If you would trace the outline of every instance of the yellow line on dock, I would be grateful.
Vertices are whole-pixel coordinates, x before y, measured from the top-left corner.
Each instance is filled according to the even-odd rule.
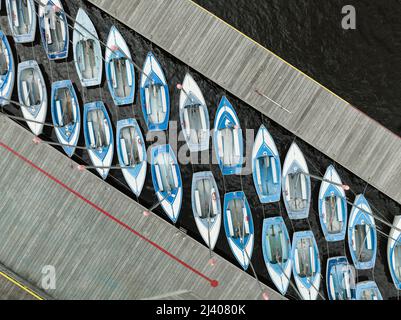
[[[352,106],[349,102],[342,98],[319,82],[312,78],[304,72],[300,70],[276,54],[265,47],[236,28],[217,16],[198,4],[196,3],[192,0],[186,0],[189,1],[202,10],[212,16],[221,21],[228,26],[252,42],[265,50],[280,60],[287,65],[296,70],[306,77],[320,86],[339,99],[348,104]]]
[[[11,282],[15,285],[23,290],[34,297],[39,300],[44,300],[44,298],[43,298],[25,286],[21,284],[17,281],[12,278],[8,275],[0,271],[0,275],[4,277],[6,279]]]

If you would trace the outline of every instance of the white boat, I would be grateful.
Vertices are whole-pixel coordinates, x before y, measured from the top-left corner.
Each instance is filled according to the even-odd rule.
[[[83,87],[88,87],[100,85],[102,78],[103,69],[102,52],[97,32],[92,22],[86,12],[81,8],[79,8],[74,26],[73,39],[73,45],[74,61],[78,76]]]
[[[81,123],[80,108],[78,99],[73,85],[71,81],[72,80],[56,81],[52,86],[51,109],[52,118],[55,128],[56,135],[64,150],[69,157],[70,157],[74,154],[80,134]]]
[[[135,96],[135,75],[134,66],[131,61],[132,59],[130,51],[124,39],[115,26],[112,26],[107,41],[107,45],[105,53],[105,65],[108,87],[114,102],[116,106],[131,104],[133,103]]]
[[[399,290],[401,290],[401,215],[394,217],[393,226],[390,232],[388,240],[387,253],[388,263],[390,271],[395,287]]]
[[[292,251],[293,263],[293,273],[298,290],[304,300],[316,300],[318,297],[321,279],[321,264],[317,244],[312,231],[302,231],[293,233]]]
[[[103,179],[106,179],[110,170],[112,163],[114,152],[114,139],[111,121],[104,104],[101,100],[95,102],[84,104],[84,118],[83,123],[85,142],[90,158],[97,171]]]
[[[364,196],[360,193],[355,199],[353,207],[350,214],[348,226],[348,242],[351,255],[354,264],[357,269],[370,269],[374,268],[376,259],[377,249],[377,235],[375,221],[369,204]]]
[[[8,18],[9,25],[13,35],[15,42],[20,43],[28,43],[34,41],[35,37],[37,20],[36,16],[35,1],[33,0],[6,0],[6,6]]]
[[[39,17],[39,24],[42,42],[44,48],[50,60],[56,60],[68,58],[69,40],[69,31],[67,18],[60,0],[40,0],[38,13]]]
[[[356,288],[356,300],[383,300],[383,298],[379,288],[375,282],[373,281],[365,281],[357,283]]]
[[[136,120],[132,118],[125,119],[117,121],[117,132],[116,137],[117,153],[120,165],[122,168],[122,172],[127,183],[134,194],[138,197],[141,193],[146,178],[147,162],[147,157],[145,141],[142,134],[139,126]]]
[[[209,142],[210,130],[209,115],[207,106],[201,91],[197,84],[190,74],[187,73],[182,84],[182,88],[180,95],[179,105],[181,126],[183,130],[184,136],[190,151],[195,152],[207,150],[209,149]]]
[[[256,137],[253,147],[252,156],[252,168],[254,185],[261,203],[270,203],[280,201],[281,191],[281,164],[279,154],[275,143],[272,137],[264,125],[261,125]]]
[[[347,214],[347,205],[345,193],[343,189],[340,185],[342,185],[341,179],[334,167],[331,164],[327,169],[324,176],[325,181],[322,181],[319,192],[318,208],[319,214],[320,222],[326,241],[332,242],[337,241],[341,241],[345,239],[348,215]],[[336,184],[332,184],[327,181],[330,181]]]
[[[18,90],[19,102],[21,105],[21,111],[24,117],[27,121],[28,126],[34,134],[38,136],[42,133],[47,113],[48,103],[46,85],[41,71],[36,61],[33,60],[21,62],[18,66]]]
[[[221,222],[221,208],[220,197],[217,185],[213,175],[209,170],[204,172],[200,172],[194,173],[192,180],[192,193],[191,191],[192,209],[197,227],[205,243],[213,250],[217,241],[220,232]]]
[[[145,60],[143,67],[143,72],[141,73],[140,88],[141,102],[143,115],[149,131],[160,131],[167,130],[169,121],[170,107],[170,99],[168,85],[163,71],[161,66],[152,52],[149,52]]]
[[[355,283],[356,279],[355,268],[349,264],[347,258],[344,256],[335,257],[329,258],[327,262],[326,275],[326,284],[327,288],[328,296],[330,300],[354,300],[356,297],[356,285]]]
[[[11,97],[14,86],[15,74],[15,68],[13,56],[10,45],[5,34],[0,30],[0,105],[5,105],[9,104],[9,101]]]
[[[293,142],[286,156],[282,170],[282,188],[283,198],[287,213],[290,219],[304,219],[308,218],[310,206],[311,194],[311,186],[310,177],[308,176],[309,172],[307,164],[303,154],[296,143]]]

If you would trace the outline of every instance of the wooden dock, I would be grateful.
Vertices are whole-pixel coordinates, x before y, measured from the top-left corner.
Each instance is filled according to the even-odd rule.
[[[54,299],[143,299],[155,297],[169,298],[196,297],[200,299],[261,299],[261,291],[256,280],[238,267],[218,256],[216,266],[209,265],[209,250],[155,214],[148,216],[143,215],[145,208],[109,185],[91,172],[78,170],[76,163],[48,145],[42,144],[37,145],[32,142],[34,136],[21,126],[6,118],[0,117],[0,167],[5,169],[0,176],[0,193],[3,197],[0,206],[0,262],[35,286],[41,288],[44,266],[55,267],[55,288],[43,291]],[[285,299],[271,289],[262,285],[272,299]]]
[[[287,63],[280,58],[193,2],[188,0],[88,0],[93,4],[100,8],[182,61],[232,94],[241,99],[340,164],[397,202],[401,204],[401,139],[381,125],[309,77]],[[255,91],[266,95],[290,111],[290,114]]]

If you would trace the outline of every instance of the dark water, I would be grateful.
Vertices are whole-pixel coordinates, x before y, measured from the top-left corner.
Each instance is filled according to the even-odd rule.
[[[199,4],[252,38],[304,72],[397,134],[401,136],[401,92],[399,84],[401,77],[401,0],[305,0],[301,1],[291,0],[194,0]],[[356,10],[356,30],[344,30],[341,26],[342,15],[341,10],[344,5],[353,5]]]
[[[221,196],[226,192],[243,189],[251,206],[255,225],[255,244],[252,260],[260,280],[273,287],[264,264],[260,242],[263,217],[283,215],[291,236],[294,231],[312,229],[317,239],[322,263],[322,275],[321,294],[326,297],[326,289],[324,284],[326,263],[327,258],[340,255],[348,254],[348,245],[343,242],[328,245],[325,240],[321,231],[317,213],[317,196],[320,184],[312,180],[312,207],[309,219],[291,223],[287,216],[282,203],[265,205],[260,204],[253,185],[252,175],[223,177],[217,165],[181,165],[184,188],[183,208],[176,226],[186,229],[189,235],[203,243],[195,225],[190,202],[192,172],[211,169],[217,181]],[[97,28],[100,39],[106,40],[110,27],[115,24],[129,45],[134,61],[141,67],[148,51],[152,50],[163,67],[170,87],[171,105],[170,121],[179,120],[178,107],[179,92],[175,89],[175,85],[182,81],[186,72],[191,72],[203,92],[209,108],[211,124],[213,124],[216,110],[220,99],[226,92],[215,84],[201,76],[170,55],[100,11],[81,0],[69,1],[65,8],[66,12],[74,16],[81,5],[86,10]],[[82,89],[76,74],[71,52],[67,61],[48,62],[38,36],[34,45],[17,45],[14,54],[17,58],[17,62],[34,58],[40,64],[46,80],[49,84],[53,81],[69,78],[74,82],[81,103],[102,99],[105,103],[115,124],[118,119],[135,116],[139,120],[143,133],[147,133],[139,105],[116,108],[113,104],[104,79],[101,88]],[[294,136],[285,129],[264,117],[257,111],[235,98],[228,95],[239,116],[242,128],[257,129],[263,123],[267,126],[276,142],[282,161],[294,138],[304,153],[312,173],[322,175],[328,165],[333,164],[333,161]],[[400,206],[340,166],[335,164],[338,171],[344,182],[348,183],[356,194],[364,191],[372,206],[378,209],[390,223],[394,214],[401,214]],[[376,279],[385,298],[397,298],[397,293],[392,283],[388,269],[386,252],[387,238],[379,235],[379,247],[377,261],[374,271],[358,272],[358,280]],[[146,182],[139,202],[148,207],[156,202],[149,169],[148,170]],[[126,194],[134,198],[119,171],[112,171],[107,181]],[[238,265],[228,246],[222,229],[215,251],[219,254]],[[83,164],[89,160],[85,152],[79,151],[73,159]],[[9,35],[4,9],[1,18],[2,29]],[[55,136],[48,128],[42,138],[50,137],[55,141]],[[295,291],[290,288],[287,297],[297,299]],[[377,226],[385,233],[390,232],[388,227],[381,225]],[[168,221],[161,208],[157,208],[156,212]],[[216,2],[216,8],[222,7],[222,2]],[[178,141],[178,148],[184,145],[184,141]],[[12,99],[18,100],[16,89]],[[79,145],[84,145],[82,134]],[[349,192],[348,196],[353,199],[353,193]],[[50,111],[47,120],[51,121]],[[138,96],[134,102],[138,104]],[[9,37],[10,43],[15,45]],[[247,148],[252,147],[248,143]],[[171,123],[170,128],[175,124]]]

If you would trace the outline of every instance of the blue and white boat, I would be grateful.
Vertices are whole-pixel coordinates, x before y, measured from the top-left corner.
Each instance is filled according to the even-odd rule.
[[[311,185],[308,167],[303,154],[296,143],[293,142],[286,156],[282,170],[282,185],[283,199],[289,218],[294,220],[299,219],[306,219],[309,215],[311,196]]]
[[[353,263],[357,269],[369,269],[374,268],[376,259],[377,247],[377,235],[375,221],[373,217],[371,209],[366,199],[363,195],[358,195],[355,199],[354,204],[349,217],[348,234],[348,243]]]
[[[12,32],[15,43],[28,43],[34,41],[35,37],[37,20],[36,16],[35,1],[33,0],[6,0],[6,7],[8,16],[8,20],[10,28]]]
[[[88,87],[100,85],[102,78],[103,69],[102,52],[97,32],[92,22],[86,12],[81,7],[77,14],[74,26],[73,37],[73,47],[74,61],[78,76],[83,87]]]
[[[50,60],[56,60],[68,58],[69,40],[69,31],[67,18],[60,0],[40,0],[39,9],[39,24],[42,42],[44,48],[47,55]]]
[[[210,126],[208,109],[202,93],[196,82],[189,73],[187,73],[182,84],[182,89],[180,93],[179,108],[181,125],[184,135],[186,141],[190,151],[195,152],[203,151],[209,149]]]
[[[108,87],[114,102],[116,106],[132,104],[134,102],[135,94],[135,72],[130,51],[124,39],[115,26],[112,26],[108,36],[107,45],[105,53],[105,65]]]
[[[232,252],[237,260],[244,270],[247,270],[252,256],[254,244],[254,226],[251,211],[245,193],[240,191],[225,194],[224,201],[224,226],[227,239]]]
[[[96,102],[88,103],[84,105],[84,119],[83,126],[84,130],[85,144],[91,160],[97,171],[103,179],[106,179],[110,170],[112,163],[114,151],[114,139],[111,121],[104,104],[101,100]]]
[[[172,222],[176,223],[180,213],[183,194],[183,190],[180,169],[173,150],[169,144],[165,145],[154,146],[151,151],[151,169],[153,185],[158,199],[161,204],[163,209]]]
[[[52,86],[51,107],[52,120],[55,126],[55,131],[59,142],[64,145],[63,149],[70,158],[74,153],[79,139],[81,123],[79,102],[75,90],[71,81],[69,80],[54,82]]]
[[[264,125],[262,125],[258,132],[253,146],[252,157],[252,168],[254,185],[261,203],[270,203],[280,201],[281,191],[281,164],[279,154],[275,143],[272,137]]]
[[[0,30],[0,105],[4,106],[8,104],[11,97],[14,86],[15,74],[15,68],[13,56],[9,43],[5,34]]]
[[[234,108],[225,96],[223,96],[218,107],[214,124],[214,142],[213,140],[216,156],[223,175],[241,174],[243,159],[243,138],[239,120]]]
[[[356,286],[355,282],[356,278],[355,269],[352,265],[349,264],[347,258],[344,256],[339,256],[337,257],[329,258],[327,261],[326,274],[326,283],[328,295],[329,300],[354,300],[356,297]]]
[[[271,279],[282,295],[286,294],[290,282],[292,269],[292,256],[291,243],[287,228],[282,217],[274,217],[272,218],[268,218],[263,220],[262,243],[262,247],[265,264]]]
[[[381,293],[375,281],[364,281],[362,282],[357,283],[356,288],[356,300],[383,300],[382,294]]]
[[[30,60],[19,63],[18,68],[18,75],[17,79],[19,103],[21,104],[21,111],[24,117],[27,121],[27,125],[36,136],[40,135],[43,131],[44,126],[43,122],[45,122],[47,113],[48,103],[46,84],[39,66],[35,60]]]
[[[170,107],[170,100],[167,82],[161,66],[151,51],[149,52],[143,66],[143,72],[141,73],[140,88],[140,93],[142,110],[145,122],[149,131],[160,131],[167,130],[169,121]]]
[[[319,293],[321,278],[321,264],[317,244],[314,235],[312,231],[302,231],[293,233],[292,251],[293,263],[293,273],[298,290],[304,300],[316,300]]]
[[[390,271],[395,287],[399,290],[401,290],[401,215],[395,217],[393,222],[393,226],[390,232],[388,240],[387,253],[388,263]]]
[[[318,208],[321,227],[326,240],[330,242],[337,241],[341,241],[345,239],[347,224],[347,205],[345,193],[341,186],[342,182],[334,166],[330,165],[327,169],[323,177],[326,181],[322,181],[319,192]],[[332,184],[327,181],[330,181],[336,184]]]
[[[205,243],[213,250],[217,241],[220,232],[221,222],[221,207],[219,191],[212,172],[208,171],[193,173],[191,198],[192,202],[192,209],[197,227]]]
[[[122,168],[122,172],[127,183],[134,194],[138,197],[141,193],[145,181],[147,168],[147,155],[145,142],[139,126],[136,120],[132,118],[125,119],[117,121],[117,130],[116,137],[117,153],[120,165]]]

